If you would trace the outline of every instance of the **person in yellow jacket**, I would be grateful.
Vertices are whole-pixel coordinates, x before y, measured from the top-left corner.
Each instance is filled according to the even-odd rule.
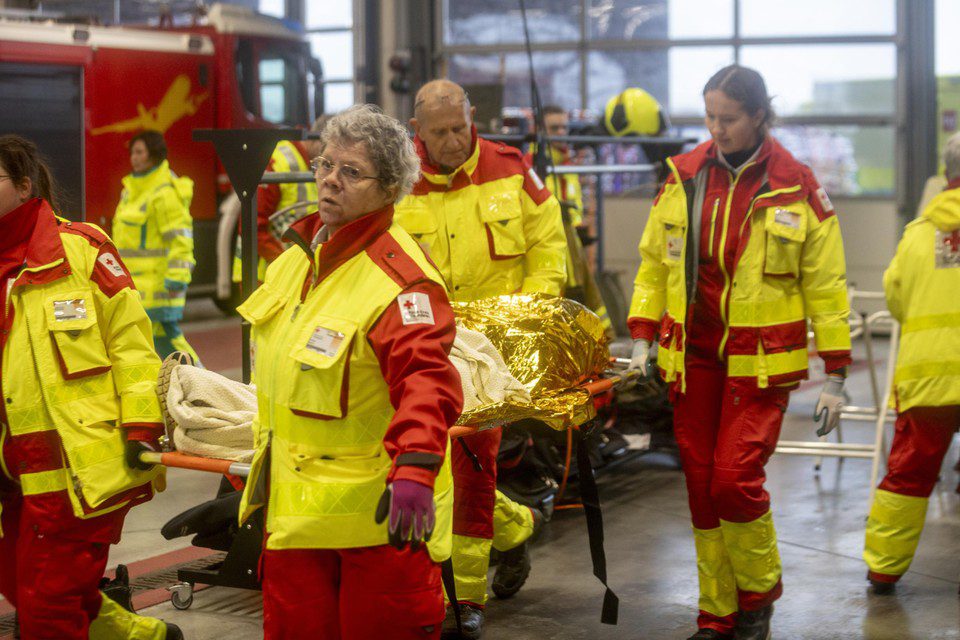
[[[0,390],[5,401],[0,402],[0,594],[16,608],[23,640],[176,640],[184,638],[177,626],[130,613],[98,590],[111,546],[119,541],[125,517],[132,506],[148,501],[163,482],[162,470],[142,464],[137,455],[145,449],[155,449],[163,427],[155,386],[160,363],[152,348],[150,324],[129,274],[108,237],[96,226],[65,220],[54,215],[53,181],[34,144],[16,135],[0,136],[0,310]]]
[[[576,173],[549,175],[546,180],[547,187],[560,201],[567,244],[567,258],[566,263],[567,279],[564,296],[583,303],[600,317],[609,336],[614,336],[611,322],[594,275],[590,268],[584,244],[590,230],[583,222],[584,209],[581,182]],[[548,136],[563,137],[569,135],[569,117],[566,110],[556,105],[543,106],[544,127]],[[569,145],[565,142],[552,142],[549,146],[550,160],[554,167],[570,166],[574,164]],[[536,153],[537,146],[533,144],[525,159],[532,163]]]
[[[147,130],[137,134],[130,140],[129,148],[132,173],[123,178],[123,188],[113,221],[113,237],[121,256],[131,272],[153,326],[154,344],[161,359],[175,351],[187,352],[197,362],[197,355],[184,336],[179,326],[184,310],[187,289],[195,263],[194,254],[193,223],[189,211],[193,193],[193,182],[189,177],[177,177],[169,166],[165,141],[159,132]]]
[[[640,260],[628,322],[635,343],[630,367],[646,375],[651,341],[659,333],[658,365],[672,392],[675,431],[688,490],[700,585],[698,630],[689,640],[768,640],[774,601],[782,594],[781,567],[764,468],[776,445],[791,390],[808,375],[807,318],[811,320],[817,349],[829,375],[815,413],[825,420],[821,435],[834,428],[841,416],[845,370],[850,361],[849,308],[839,222],[832,205],[813,175],[768,133],[773,111],[763,78],[753,69],[732,65],[718,71],[704,86],[705,122],[712,138],[689,152],[666,160],[671,173],[657,196],[639,246]]]
[[[283,235],[292,223],[305,215],[314,207],[317,200],[317,186],[313,183],[283,183],[259,184],[257,194],[257,226],[258,280],[263,280],[267,266],[290,246],[283,241]],[[294,141],[283,140],[277,143],[264,172],[305,172],[310,170],[306,144]],[[238,240],[233,265],[233,282],[241,283],[240,258],[241,245]],[[322,115],[314,124],[310,131],[316,131],[325,124],[325,120]]]
[[[938,479],[944,458],[960,425],[960,293],[960,133],[948,139],[943,151],[948,187],[929,202],[921,216],[906,227],[904,235],[883,279],[888,308],[901,327],[901,338],[894,375],[894,400],[898,413],[887,473],[877,489],[867,524],[864,557],[869,569],[868,578],[875,592],[889,594],[912,562],[924,525],[929,497]]]
[[[434,80],[421,87],[415,98],[415,117],[410,121],[421,163],[421,177],[411,193],[397,205],[397,222],[422,245],[438,268],[454,301],[471,301],[505,294],[538,292],[560,296],[565,283],[566,244],[559,205],[517,149],[478,138],[473,122],[474,109],[461,86],[447,80]],[[526,545],[539,514],[512,501],[496,490],[496,458],[502,431],[494,428],[463,439],[476,461],[459,445],[452,450],[456,493],[454,512],[454,569],[464,637],[477,639],[482,632],[483,608],[487,599],[486,585],[491,545],[503,552],[494,589],[507,596],[514,594],[529,574],[529,558]],[[450,611],[444,625],[446,633],[455,633],[455,621]]]
[[[457,332],[442,277],[415,241],[393,221],[393,204],[411,190],[419,172],[416,154],[404,125],[370,105],[355,106],[330,119],[322,135],[322,151],[314,162],[320,210],[295,222],[284,236],[293,245],[269,266],[264,282],[237,311],[253,325],[258,414],[253,425],[257,450],[241,504],[241,523],[260,507],[265,509],[265,548],[262,558],[265,638],[337,638],[344,640],[439,638],[444,611],[439,562],[450,558],[452,492],[447,430],[459,417],[463,401],[460,379],[448,356]]]

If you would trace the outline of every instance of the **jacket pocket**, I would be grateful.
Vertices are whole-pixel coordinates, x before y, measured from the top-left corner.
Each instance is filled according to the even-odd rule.
[[[764,273],[768,275],[798,277],[803,244],[805,239],[807,222],[805,212],[798,207],[768,207],[765,214],[766,250],[764,265]]]
[[[772,354],[792,351],[798,349],[806,349],[808,341],[806,321],[798,321],[787,324],[770,326],[763,326],[759,328],[759,337],[765,354]]]
[[[435,214],[425,203],[417,202],[398,206],[396,214],[398,224],[412,236],[428,255],[437,242],[439,225]],[[408,200],[413,198],[408,196]]]
[[[488,195],[480,200],[480,219],[484,224],[491,258],[495,260],[519,257],[525,253],[526,247],[522,218],[522,211],[518,195],[512,192]]]
[[[320,419],[332,419],[345,417],[347,409],[349,362],[357,327],[356,322],[332,316],[318,315],[312,318],[310,324],[301,330],[290,353],[297,366],[290,384],[289,407],[295,415]]]
[[[261,285],[237,308],[237,312],[254,326],[262,326],[279,312],[286,305],[286,299],[281,296],[267,285]]]
[[[126,249],[142,248],[145,243],[145,232],[148,215],[146,202],[139,206],[131,204],[121,206],[115,215],[112,227],[112,237],[118,249],[122,252]]]
[[[95,307],[90,289],[60,293],[45,300],[45,312],[47,323],[56,351],[62,375],[66,380],[101,374],[111,369],[111,362],[107,355],[105,345],[99,329]]]
[[[684,255],[684,247],[686,240],[686,234],[687,220],[685,210],[680,202],[663,201],[657,214],[662,226],[663,239],[662,250],[662,263],[673,266],[679,265]]]

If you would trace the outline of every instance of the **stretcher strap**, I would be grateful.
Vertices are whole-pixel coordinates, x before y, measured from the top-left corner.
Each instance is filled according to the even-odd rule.
[[[460,606],[457,597],[455,578],[452,557],[440,562],[442,583],[448,599],[453,609],[457,627],[458,634],[462,636],[462,624]]]
[[[607,567],[604,546],[603,522],[598,490],[583,433],[577,429],[577,454],[579,483],[582,505],[587,524],[589,543],[594,574],[605,587],[601,618],[603,624],[617,625],[619,600],[607,583]]]

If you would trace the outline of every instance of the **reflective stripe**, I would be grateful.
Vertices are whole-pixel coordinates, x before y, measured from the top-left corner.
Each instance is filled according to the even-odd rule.
[[[918,544],[924,524],[928,503],[927,498],[900,495],[881,489],[877,489],[867,524],[863,557],[870,569],[875,572],[896,576],[903,575],[909,568]]]
[[[166,249],[120,249],[119,251],[121,258],[161,257],[165,257],[168,253]]]
[[[732,564],[724,543],[721,528],[706,529],[693,528],[697,559],[697,566],[700,590],[699,609],[719,617],[730,615],[738,610],[738,592]]]
[[[903,323],[901,333],[905,334],[917,331],[941,328],[960,328],[960,313],[948,313],[944,314],[934,314],[909,318]]]
[[[780,579],[782,571],[772,515],[770,511],[752,522],[738,523],[721,520],[721,529],[725,546],[729,555],[738,588],[743,591],[748,591],[762,594],[771,591]]]
[[[960,361],[933,361],[896,367],[895,375],[895,382],[899,382],[921,378],[929,378],[933,379],[944,378],[950,376],[960,376]]]
[[[291,172],[299,169],[306,169],[301,164],[299,154],[292,146],[285,145],[281,143],[277,145],[277,149],[283,156],[287,163]],[[307,201],[307,183],[296,183],[296,202]]]
[[[157,291],[153,293],[153,298],[156,300],[175,300],[185,298],[186,294],[185,290],[172,291],[168,291]]]
[[[793,295],[788,295],[775,301],[745,300],[737,300],[731,299],[729,305],[729,325],[751,327],[785,324],[805,319],[805,313],[803,297],[798,293]]]
[[[452,556],[457,596],[458,600],[471,602],[483,606],[487,600],[487,576],[492,540],[453,534],[453,552]]]
[[[177,237],[193,238],[193,230],[189,228],[178,228],[163,233],[162,237],[164,241],[168,241],[172,240]]]
[[[23,495],[35,495],[59,491],[66,490],[68,486],[68,477],[66,468],[54,469],[56,470],[32,473],[25,473],[20,475],[20,482]]]
[[[167,263],[167,269],[185,269],[192,270],[196,264],[192,262],[184,260],[169,260]]]
[[[799,348],[791,351],[769,354],[747,355],[728,355],[728,374],[732,377],[757,377],[762,373],[767,376],[775,376],[793,372],[806,370],[808,363],[808,354],[806,348]]]

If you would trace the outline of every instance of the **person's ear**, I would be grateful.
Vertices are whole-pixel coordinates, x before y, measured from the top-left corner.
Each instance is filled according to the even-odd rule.
[[[476,107],[471,105],[470,110],[470,118],[471,124],[474,120],[476,111]]]
[[[415,134],[419,136],[420,128],[420,124],[416,118],[412,117],[408,122],[408,123],[413,130]]]
[[[31,198],[33,193],[33,187],[32,180],[28,177],[24,177],[20,184],[16,185],[17,194],[21,202],[25,202]]]

